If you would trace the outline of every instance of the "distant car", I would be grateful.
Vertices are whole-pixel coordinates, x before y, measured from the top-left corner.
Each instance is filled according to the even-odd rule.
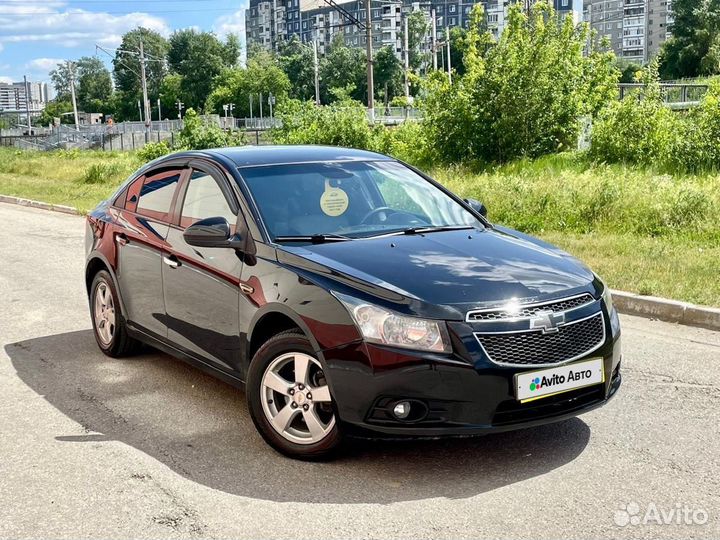
[[[102,352],[116,358],[133,352],[142,341],[245,388],[249,410],[259,432],[270,445],[286,455],[306,459],[328,457],[346,437],[430,437],[483,434],[561,420],[603,405],[621,386],[620,325],[607,286],[579,261],[546,243],[489,222],[480,202],[459,198],[417,170],[385,155],[334,147],[290,146],[233,148],[173,154],[144,166],[87,217],[87,262],[85,276],[95,337]]]

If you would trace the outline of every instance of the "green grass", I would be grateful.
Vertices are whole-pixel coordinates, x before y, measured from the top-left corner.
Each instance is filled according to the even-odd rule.
[[[720,175],[673,176],[635,167],[597,165],[576,154],[561,154],[532,161],[524,161],[477,170],[460,167],[443,168],[431,172],[437,179],[462,196],[479,199],[487,205],[490,220],[539,236],[577,256],[588,264],[613,287],[633,292],[667,297],[708,305],[720,306],[720,282],[717,275],[720,268]],[[32,153],[0,148],[0,193],[76,207],[85,213],[111,193],[140,163],[134,154],[91,152]]]
[[[110,195],[115,188],[141,164],[137,157],[132,153],[80,151],[62,151],[45,153],[37,152],[24,152],[6,148],[0,148],[0,194],[16,196],[56,204],[72,206],[84,213],[92,209],[101,200]]]

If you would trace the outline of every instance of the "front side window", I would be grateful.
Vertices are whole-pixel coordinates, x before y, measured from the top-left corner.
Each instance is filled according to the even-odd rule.
[[[168,221],[174,194],[181,176],[181,171],[174,170],[147,176],[143,180],[135,210],[139,214],[162,221]]]
[[[181,216],[181,227],[185,228],[202,219],[213,217],[224,217],[234,230],[236,215],[233,211],[222,190],[215,179],[211,175],[201,171],[193,170],[189,180],[182,207]]]
[[[391,161],[371,162],[312,163],[245,168],[240,170],[271,237],[325,235],[332,234],[358,238],[403,231],[409,228],[438,227],[483,227],[476,217],[445,193],[404,165]]]

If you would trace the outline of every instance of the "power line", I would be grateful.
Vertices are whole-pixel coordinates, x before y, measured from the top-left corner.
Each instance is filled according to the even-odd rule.
[[[135,13],[144,14],[160,14],[181,13],[204,12],[234,12],[239,10],[232,8],[206,8],[204,9],[193,9],[167,10],[151,11],[153,10],[133,11],[68,11],[62,12],[58,11],[46,12],[24,12],[0,13],[0,15],[22,15],[31,16],[44,15],[75,16],[100,15],[127,15]]]

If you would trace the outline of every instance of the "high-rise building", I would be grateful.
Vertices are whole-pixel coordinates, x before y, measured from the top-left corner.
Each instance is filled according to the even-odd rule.
[[[365,30],[352,23],[351,18],[364,25],[366,21],[366,8],[363,0],[251,0],[246,13],[246,41],[249,46],[256,44],[275,51],[281,41],[296,35],[304,42],[317,42],[319,55],[324,54],[335,36],[340,32],[348,46],[367,47]],[[405,16],[412,11],[423,11],[429,20],[434,10],[438,40],[443,38],[446,28],[460,27],[468,28],[470,20],[470,11],[475,4],[480,2],[484,5],[489,28],[497,37],[503,30],[509,5],[519,0],[399,0],[395,2],[386,0],[372,3],[371,14],[373,49],[391,46],[398,56],[402,53],[402,30]],[[570,15],[578,22],[582,20],[582,0],[553,0],[555,8],[561,16]],[[427,41],[429,46],[431,38],[428,34]]]
[[[39,113],[44,109],[48,101],[48,88],[46,83],[28,81],[26,86],[26,82],[0,83],[0,111],[7,113],[25,113],[28,109],[28,104],[31,113]],[[29,103],[27,98],[29,92]]]
[[[652,59],[659,51],[661,46],[670,36],[669,27],[672,23],[672,17],[670,0],[584,0],[584,18],[597,33],[600,38],[607,37],[618,58],[628,61],[643,63]]]

